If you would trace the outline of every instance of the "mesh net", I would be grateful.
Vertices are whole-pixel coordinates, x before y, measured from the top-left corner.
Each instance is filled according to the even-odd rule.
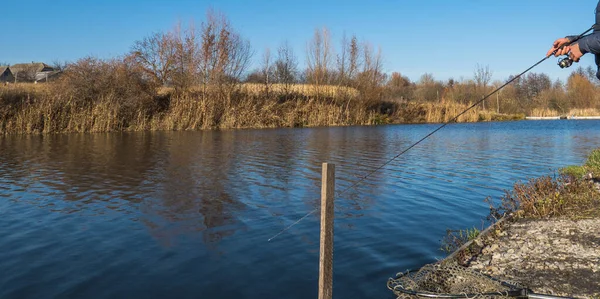
[[[500,281],[484,274],[476,272],[455,264],[431,264],[423,267],[419,271],[401,273],[394,279],[390,278],[388,282],[388,288],[393,291],[398,298],[416,298],[419,296],[455,298],[495,298],[508,297],[511,295],[510,291],[519,291],[524,288],[516,283]]]

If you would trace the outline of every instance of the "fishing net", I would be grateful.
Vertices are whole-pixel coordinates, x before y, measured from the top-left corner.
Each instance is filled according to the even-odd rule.
[[[388,282],[388,288],[393,291],[398,298],[416,298],[420,297],[441,298],[487,298],[526,297],[530,291],[513,282],[501,281],[489,276],[476,272],[455,264],[431,264],[423,267],[417,271],[411,272],[399,273],[395,279],[390,278]]]

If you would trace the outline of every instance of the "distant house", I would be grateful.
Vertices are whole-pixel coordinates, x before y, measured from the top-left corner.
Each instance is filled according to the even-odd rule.
[[[54,69],[54,68],[44,63],[38,62],[34,62],[30,63],[26,63],[16,64],[9,67],[10,70],[15,79],[15,82],[46,82],[56,77],[61,72]]]
[[[0,66],[0,82],[14,82],[14,77],[12,73],[10,68],[7,66]]]

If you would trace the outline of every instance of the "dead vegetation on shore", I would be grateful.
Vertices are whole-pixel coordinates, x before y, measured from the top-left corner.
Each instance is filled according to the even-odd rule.
[[[568,166],[561,169],[553,176],[545,176],[530,179],[525,182],[516,182],[511,190],[507,190],[497,203],[491,198],[486,199],[490,207],[490,213],[487,218],[492,224],[507,217],[512,221],[522,219],[600,219],[600,148],[591,152],[583,165],[579,166]],[[481,234],[477,228],[466,228],[468,229],[448,230],[442,241],[442,251],[449,253],[454,252],[470,241],[474,240]]]
[[[506,192],[497,205],[490,202],[490,212],[489,219],[494,223],[481,233],[474,229],[450,231],[444,240],[443,249],[453,253],[441,262],[459,265],[491,276],[497,279],[517,282],[537,293],[584,298],[598,298],[600,294],[600,269],[598,262],[600,232],[600,148],[591,152],[582,166],[571,166],[561,169],[556,176],[546,176],[516,183],[513,190]]]
[[[382,101],[376,104],[368,104],[354,91],[345,89],[341,91],[325,90],[321,96],[316,97],[313,90],[304,86],[297,87],[298,91],[284,93],[280,90],[274,89],[267,94],[254,86],[237,88],[228,91],[224,94],[219,90],[194,90],[182,93],[160,91],[125,68],[106,66],[102,73],[111,75],[100,76],[92,80],[83,80],[78,76],[65,76],[59,81],[47,84],[14,84],[0,87],[0,133],[116,132],[120,131],[163,130],[188,130],[256,128],[297,127],[407,123],[446,122],[469,106],[450,102],[440,104],[390,101]],[[476,108],[460,117],[457,122],[468,122],[521,119],[523,116],[507,116]]]
[[[499,219],[505,215],[514,213],[516,218],[525,218],[538,219],[564,217],[574,219],[600,217],[600,149],[596,149],[590,153],[583,166],[570,166],[560,169],[558,174],[554,176],[547,176],[531,179],[527,182],[516,182],[512,191],[506,191],[499,204],[495,206],[489,199],[491,213],[490,218]]]
[[[427,72],[414,81],[398,72],[385,73],[383,50],[355,36],[344,36],[336,44],[327,28],[317,28],[307,44],[305,66],[298,65],[298,55],[287,41],[282,41],[276,50],[264,49],[257,59],[249,41],[240,34],[223,13],[210,10],[202,20],[188,24],[179,23],[169,30],[155,32],[135,42],[127,53],[110,59],[85,57],[67,65],[59,78],[47,84],[12,84],[0,86],[0,134],[15,133],[103,132],[153,130],[185,130],[389,124],[394,123],[439,123],[449,121],[493,90],[512,78],[492,81],[492,71],[486,66],[476,65],[472,78],[437,80]],[[566,82],[554,82],[545,74],[529,73],[455,120],[459,122],[494,121],[524,119],[524,115],[594,115],[600,108],[593,69],[575,69]]]

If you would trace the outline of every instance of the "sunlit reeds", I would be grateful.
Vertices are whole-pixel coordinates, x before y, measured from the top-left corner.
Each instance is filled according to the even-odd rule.
[[[244,84],[226,95],[210,88],[196,88],[189,92],[178,94],[167,88],[163,88],[154,96],[136,91],[140,86],[121,87],[111,91],[111,87],[105,87],[103,92],[98,93],[97,89],[84,90],[80,89],[73,90],[63,82],[46,84],[12,84],[0,87],[0,133],[106,132],[152,130],[189,130],[294,127],[364,125],[399,123],[440,123],[449,121],[470,106],[449,101],[442,103],[422,103],[402,101],[381,101],[377,106],[364,102],[356,89],[330,86],[293,85],[289,88],[275,84],[268,87],[260,84]],[[457,119],[458,122],[469,122],[520,119],[520,116],[509,116],[495,113],[476,107]]]
[[[537,117],[558,117],[562,116],[569,117],[577,117],[600,116],[600,110],[592,108],[580,109],[571,109],[565,112],[561,111],[554,110],[546,108],[534,108],[530,114],[530,116]]]

